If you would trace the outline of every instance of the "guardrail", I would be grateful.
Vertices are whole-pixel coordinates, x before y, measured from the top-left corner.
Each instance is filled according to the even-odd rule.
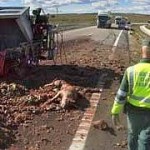
[[[145,27],[145,25],[141,26],[140,25],[140,30],[149,36],[150,36],[150,30]]]

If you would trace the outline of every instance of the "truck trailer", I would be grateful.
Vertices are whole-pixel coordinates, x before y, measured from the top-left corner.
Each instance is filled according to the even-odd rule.
[[[55,27],[48,22],[48,15],[41,15],[41,8],[38,8],[32,12],[33,14],[31,17],[30,12],[30,8],[28,7],[0,7],[0,76],[4,76],[10,72],[10,70],[17,70],[22,68],[22,66],[36,66],[39,64],[39,60],[46,54],[46,59],[54,59],[54,51],[56,47],[55,37],[55,33],[57,33]]]

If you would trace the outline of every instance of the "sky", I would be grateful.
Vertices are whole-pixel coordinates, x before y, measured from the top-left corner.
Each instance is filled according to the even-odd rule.
[[[42,7],[45,12],[48,13],[52,14],[57,13],[87,13],[98,12],[98,11],[102,12],[106,12],[110,11],[113,12],[130,13],[149,14],[150,16],[150,0],[0,0],[0,6],[30,6],[31,11],[32,10],[39,7]]]

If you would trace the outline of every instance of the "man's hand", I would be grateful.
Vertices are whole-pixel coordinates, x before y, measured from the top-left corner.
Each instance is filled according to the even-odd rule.
[[[116,114],[112,115],[112,122],[114,126],[118,126],[116,125],[120,124],[119,114]]]
[[[112,116],[112,122],[114,126],[115,126],[117,130],[122,130],[124,128],[120,123],[120,121],[119,114],[115,114],[113,115]]]

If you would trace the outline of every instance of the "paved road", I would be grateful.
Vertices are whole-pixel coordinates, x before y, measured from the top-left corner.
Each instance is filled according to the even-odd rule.
[[[107,45],[112,46],[113,46],[114,43],[118,36],[121,31],[122,30],[112,29],[104,29],[98,28],[95,26],[91,26],[93,27],[89,27],[80,29],[76,29],[64,32],[63,37],[64,37],[64,41],[77,39],[78,38],[83,38],[87,37],[88,38],[92,38],[90,39],[98,42],[99,42],[104,45],[109,46]],[[121,37],[118,42],[118,46],[124,48],[128,46],[128,36],[127,31],[123,31],[122,35],[121,36]]]
[[[113,50],[118,51],[121,49],[123,50],[121,54],[123,54],[125,49],[126,51],[129,47],[128,32],[126,31],[114,29],[98,29],[94,26],[92,27],[91,27],[80,29],[73,30],[64,32],[64,39],[65,41],[69,40],[73,40],[77,38],[82,38],[87,37],[94,41],[99,42],[105,46],[107,47],[108,45],[111,46],[113,53]],[[80,143],[81,147],[70,149],[68,150],[112,150],[116,149],[115,145],[114,144],[118,142],[118,138],[120,138],[119,141],[120,142],[124,141],[126,136],[122,135],[122,132],[118,133],[117,134],[119,135],[117,139],[116,137],[116,133],[113,133],[113,130],[111,130],[107,132],[102,131],[93,129],[91,127],[88,133],[87,139],[82,141],[86,143]],[[94,120],[95,118],[95,120],[103,118],[104,119],[110,124],[111,124],[110,116],[110,112],[108,112],[108,105],[110,105],[110,103],[100,102],[100,105],[97,107],[98,109],[95,114]],[[117,150],[121,148],[122,147],[118,147]],[[71,148],[74,147],[73,145]],[[80,139],[81,138],[77,139],[80,140]],[[115,89],[115,84],[114,87]]]
[[[145,24],[144,26],[143,24],[141,27],[140,25],[140,30],[149,36],[150,36],[150,29],[146,28]]]
[[[150,23],[145,23],[147,22],[143,23],[145,22],[141,23],[131,23],[131,25],[148,25]]]
[[[98,42],[102,42],[102,44],[109,45],[113,45],[114,42],[117,37],[118,33],[119,35],[120,30],[108,29],[104,29],[96,28],[96,26],[92,26],[92,27],[83,28],[81,29],[77,29],[69,31],[64,32],[64,38],[65,42],[67,40],[72,40],[77,38],[81,38],[88,37]]]

